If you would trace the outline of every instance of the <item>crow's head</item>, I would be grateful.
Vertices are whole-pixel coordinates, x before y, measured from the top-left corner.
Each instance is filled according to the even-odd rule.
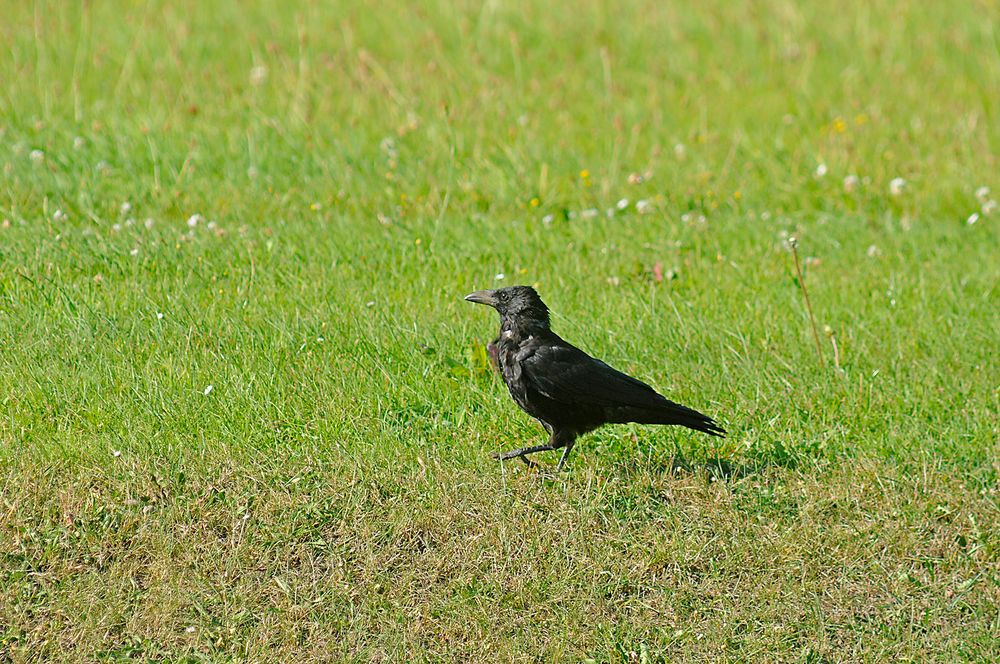
[[[464,298],[468,301],[487,305],[496,309],[500,315],[502,320],[534,326],[541,326],[547,328],[549,324],[549,316],[548,309],[535,290],[529,286],[512,286],[494,290],[485,290],[473,292]]]

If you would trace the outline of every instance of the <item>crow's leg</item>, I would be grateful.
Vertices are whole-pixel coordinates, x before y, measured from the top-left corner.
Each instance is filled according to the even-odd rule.
[[[515,458],[519,458],[530,466],[533,462],[525,458],[527,454],[532,454],[538,452],[552,450],[556,448],[551,444],[539,445],[513,450],[500,454],[494,454],[493,458],[503,461]]]
[[[587,430],[577,430],[555,429],[554,427],[550,443],[556,448],[562,448],[563,452],[556,467],[557,472],[562,470],[579,435]]]
[[[575,441],[571,441],[565,445],[563,452],[558,463],[556,467],[556,472],[561,471],[575,443]]]
[[[503,461],[517,457],[529,467],[540,467],[536,463],[527,458],[527,455],[538,452],[554,450],[564,448],[562,455],[556,469],[557,471],[562,468],[577,438],[577,433],[564,430],[559,430],[543,421],[543,425],[551,432],[549,443],[545,444],[522,448],[499,454],[494,454],[493,458]]]

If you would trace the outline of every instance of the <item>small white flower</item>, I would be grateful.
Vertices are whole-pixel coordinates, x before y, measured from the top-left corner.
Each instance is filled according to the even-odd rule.
[[[996,212],[998,208],[998,204],[996,200],[991,199],[984,202],[981,208],[982,214],[985,216],[989,216]]]
[[[691,217],[690,213],[683,213],[681,217],[681,221],[685,223],[687,223],[690,221]]]
[[[213,220],[208,222],[207,227],[208,229],[213,230],[217,227],[217,223]]]
[[[966,220],[967,225],[975,225],[979,220],[981,216],[977,213],[972,213]]]
[[[120,232],[122,228],[122,226],[120,223],[116,223],[112,225],[111,230],[114,232]]]
[[[53,221],[58,222],[63,221],[67,219],[67,215],[61,209],[57,209],[53,214]]]
[[[642,214],[647,214],[652,212],[652,204],[647,200],[643,199],[636,202],[635,207],[637,213]]]
[[[214,385],[210,384],[205,387],[203,393],[206,397],[207,396],[213,391],[213,386]]]
[[[121,204],[120,208],[120,212],[122,215],[126,215],[130,213],[132,209],[131,202],[126,201]]]
[[[123,453],[119,450],[113,450],[112,453],[113,457],[117,458],[121,456],[122,454]]]
[[[321,343],[325,340],[323,336],[318,336],[317,338],[317,342]]]
[[[680,159],[684,158],[686,151],[686,146],[682,143],[677,143],[674,147],[674,153],[677,158]]]
[[[137,248],[132,248],[134,249],[130,250],[130,255],[134,257],[139,255],[139,249]]]
[[[195,228],[204,218],[199,214],[194,214],[188,218],[187,223],[188,227]]]
[[[815,172],[815,178],[822,178],[826,175],[828,171],[828,166],[824,163],[820,162],[817,166]]]
[[[157,311],[156,316],[158,320],[162,320],[164,318],[164,314],[162,312],[158,312]]]
[[[598,210],[592,208],[584,210],[580,213],[581,218],[588,219],[597,217],[599,214]]]
[[[990,193],[990,189],[986,186],[982,186],[977,188],[975,192],[976,197],[981,203],[985,203],[988,199]]]
[[[550,224],[554,221],[554,215],[552,214],[546,214],[542,219],[543,224],[549,225]]]
[[[892,196],[898,196],[902,194],[905,189],[907,184],[906,180],[900,177],[896,177],[890,181],[889,186],[889,190]]]
[[[629,206],[629,201],[626,197],[617,202],[616,206],[618,210],[624,210]]]
[[[29,158],[33,163],[37,164],[41,164],[45,159],[45,154],[42,150],[34,149],[29,154]]]
[[[196,630],[195,626],[189,626],[185,628],[185,632],[188,633],[194,633]]]
[[[876,245],[872,244],[868,248],[866,253],[869,258],[877,257],[880,253],[879,249]]]
[[[394,157],[397,155],[397,151],[395,141],[390,137],[384,137],[380,143],[380,150],[390,157]]]
[[[850,193],[856,190],[860,183],[858,176],[851,174],[845,177],[843,181],[843,185],[845,192]]]
[[[366,307],[370,308],[375,306],[376,302],[374,301],[369,301],[367,302],[366,303]]]
[[[153,226],[155,222],[153,218],[146,218],[144,222],[144,227],[147,229],[151,229]]]
[[[250,70],[249,79],[251,85],[258,86],[262,84],[266,81],[268,73],[267,67],[260,65],[254,67]]]
[[[85,140],[82,137],[78,136],[73,139],[73,145],[74,149],[79,150],[83,148],[85,144]]]
[[[495,280],[500,281],[504,280],[505,278],[505,274],[503,273],[497,273],[495,276]]]
[[[125,224],[123,224],[127,227],[131,227],[134,226],[136,222],[134,218],[129,217],[125,220]]]

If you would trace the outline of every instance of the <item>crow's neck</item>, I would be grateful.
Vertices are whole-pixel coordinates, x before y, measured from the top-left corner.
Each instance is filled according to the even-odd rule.
[[[546,315],[523,315],[502,317],[501,322],[500,338],[516,341],[520,341],[529,337],[545,333],[550,330],[548,316]]]

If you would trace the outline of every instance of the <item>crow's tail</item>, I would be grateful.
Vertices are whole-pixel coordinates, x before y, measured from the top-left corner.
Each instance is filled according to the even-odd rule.
[[[645,424],[655,424],[678,425],[719,437],[724,437],[727,432],[710,417],[695,410],[674,402],[664,399],[663,405],[655,408],[632,409],[630,421]]]

